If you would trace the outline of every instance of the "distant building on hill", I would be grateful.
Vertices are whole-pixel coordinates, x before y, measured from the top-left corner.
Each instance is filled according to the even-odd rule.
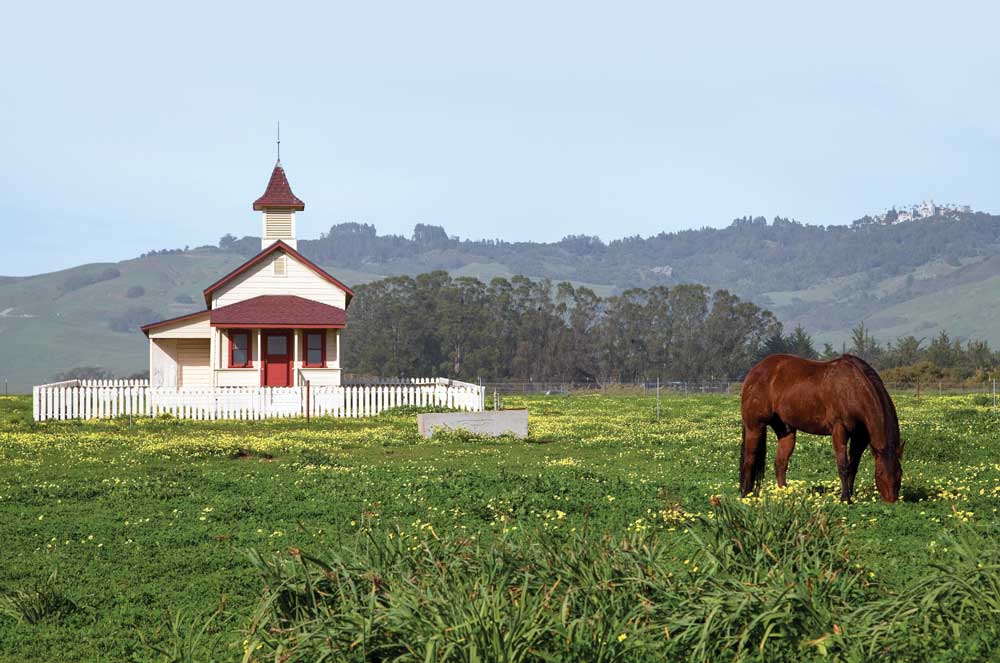
[[[905,205],[898,208],[894,207],[880,214],[872,215],[867,215],[853,222],[853,226],[872,225],[891,225],[934,217],[956,218],[963,214],[971,214],[973,211],[970,205],[955,205],[951,204],[941,205],[936,204],[933,199],[923,201],[918,205]]]

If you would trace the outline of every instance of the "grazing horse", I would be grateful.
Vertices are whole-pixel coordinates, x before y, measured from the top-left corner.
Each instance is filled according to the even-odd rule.
[[[777,435],[778,445],[775,461],[775,472],[778,485],[784,487],[789,459],[794,449],[798,429],[816,435],[832,436],[834,452],[841,482],[841,501],[851,501],[855,478],[863,451],[870,446],[874,457],[876,486],[884,501],[895,502],[898,498],[902,472],[900,462],[903,450],[895,407],[879,376],[871,366],[857,356],[845,355],[827,362],[814,361],[790,355],[776,354],[766,358],[752,368],[743,382],[741,400],[743,436],[740,470],[740,493],[744,497],[758,488],[763,478],[766,454],[766,429],[769,425]]]

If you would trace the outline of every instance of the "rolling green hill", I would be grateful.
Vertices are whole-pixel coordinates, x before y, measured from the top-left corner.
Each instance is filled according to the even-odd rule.
[[[976,212],[890,225],[812,226],[778,218],[769,223],[761,217],[738,219],[727,228],[693,230],[603,242],[595,237],[573,236],[551,243],[460,240],[436,226],[417,225],[412,237],[378,235],[373,226],[353,223],[335,225],[317,240],[299,240],[300,251],[352,286],[388,275],[413,274],[439,269],[484,280],[518,274],[586,285],[605,295],[632,287],[695,282],[726,289],[773,310],[786,325],[801,324],[821,341],[838,345],[860,320],[883,342],[904,334],[931,338],[940,328],[962,338],[982,338],[1000,348],[1000,307],[994,294],[1000,287],[1000,217]],[[6,379],[12,391],[24,391],[61,371],[78,366],[99,366],[122,376],[146,370],[146,342],[137,325],[202,308],[202,289],[258,251],[260,238],[226,236],[217,247],[159,252],[114,264],[95,263],[32,277],[0,277],[0,380]]]

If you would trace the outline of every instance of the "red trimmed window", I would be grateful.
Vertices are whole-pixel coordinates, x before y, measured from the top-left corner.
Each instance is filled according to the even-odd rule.
[[[303,366],[308,367],[325,367],[326,359],[326,331],[321,331],[317,332],[304,332],[304,359]]]
[[[250,336],[249,332],[242,332],[234,331],[229,334],[230,345],[229,358],[229,368],[243,368],[252,367]]]

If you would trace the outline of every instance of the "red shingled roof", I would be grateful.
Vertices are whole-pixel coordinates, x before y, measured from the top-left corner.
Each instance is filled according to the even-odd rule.
[[[293,295],[263,295],[211,310],[211,326],[220,327],[287,328],[343,328],[346,322],[346,310]]]
[[[260,211],[268,207],[277,207],[290,208],[297,211],[304,211],[304,203],[292,191],[279,160],[275,166],[264,194],[253,203],[253,210]]]

